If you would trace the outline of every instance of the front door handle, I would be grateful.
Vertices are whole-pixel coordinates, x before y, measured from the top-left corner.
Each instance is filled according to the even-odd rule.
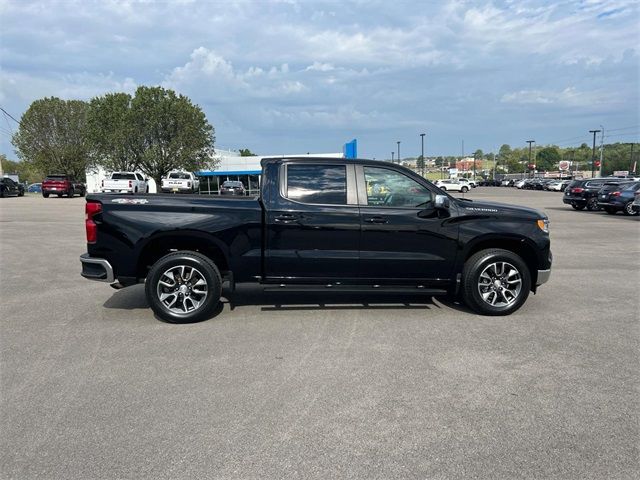
[[[288,214],[284,213],[286,214],[282,214],[275,216],[275,222],[282,223],[290,223],[296,221],[299,217],[296,215],[292,214]]]
[[[383,217],[376,216],[374,217],[365,218],[364,221],[368,223],[377,224],[384,224],[388,223],[388,220]]]

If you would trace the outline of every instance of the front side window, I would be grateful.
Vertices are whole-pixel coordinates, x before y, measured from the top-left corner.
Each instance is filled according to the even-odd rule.
[[[287,190],[286,195],[289,199],[304,203],[346,205],[347,198],[346,165],[294,165],[287,165]]]
[[[367,202],[369,206],[375,206],[397,208],[417,208],[432,200],[432,195],[431,191],[414,180],[399,172],[383,168],[371,167],[364,167],[364,172],[367,195]]]

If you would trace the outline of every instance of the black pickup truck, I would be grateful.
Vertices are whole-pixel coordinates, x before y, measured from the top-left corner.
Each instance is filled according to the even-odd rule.
[[[523,207],[453,198],[410,170],[394,164],[377,161],[324,158],[271,158],[262,160],[261,191],[258,197],[143,195],[132,197],[104,194],[88,195],[86,209],[87,253],[81,256],[83,278],[108,282],[117,288],[145,281],[147,301],[159,318],[173,322],[191,322],[209,318],[220,300],[222,283],[258,282],[266,289],[297,291],[353,292],[376,291],[459,296],[477,313],[506,316],[521,307],[530,293],[549,279],[552,261],[547,216],[537,211]]]

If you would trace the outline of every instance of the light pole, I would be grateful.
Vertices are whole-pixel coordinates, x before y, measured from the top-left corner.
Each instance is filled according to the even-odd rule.
[[[400,164],[400,141],[397,141],[397,156],[398,164]]]
[[[421,139],[421,174],[424,178],[425,161],[424,156],[424,138],[426,134],[425,133],[421,133],[420,135]]]
[[[395,152],[392,151],[391,154],[391,163],[394,163],[394,158]]]
[[[590,130],[589,133],[593,133],[593,139],[592,158],[591,167],[592,173],[592,177],[590,178],[594,178],[595,172],[595,148],[596,134],[600,132],[602,130]]]
[[[525,141],[529,144],[529,157],[528,168],[531,168],[529,167],[531,164],[531,157],[532,147],[532,143],[535,143],[535,140],[527,140],[529,141]]]
[[[602,131],[601,135],[600,148],[600,160],[599,177],[603,177],[603,164],[604,144],[604,134],[605,136],[604,129],[604,128],[601,124],[600,127]]]

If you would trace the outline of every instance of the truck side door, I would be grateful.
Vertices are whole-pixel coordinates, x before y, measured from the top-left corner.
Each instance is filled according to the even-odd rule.
[[[265,213],[266,240],[265,259],[265,276],[267,280],[307,283],[341,280],[357,280],[360,236],[360,220],[355,181],[355,166],[338,162],[332,164],[326,160],[321,163],[299,162],[292,161],[280,164],[278,172],[279,183]]]
[[[450,281],[457,249],[458,226],[442,219],[434,209],[435,192],[402,172],[385,166],[365,166],[357,166],[358,192],[362,227],[360,261],[360,270],[363,280],[378,283],[403,283],[407,281],[418,281],[425,285],[437,286]],[[431,206],[431,213],[424,215],[426,210]]]

